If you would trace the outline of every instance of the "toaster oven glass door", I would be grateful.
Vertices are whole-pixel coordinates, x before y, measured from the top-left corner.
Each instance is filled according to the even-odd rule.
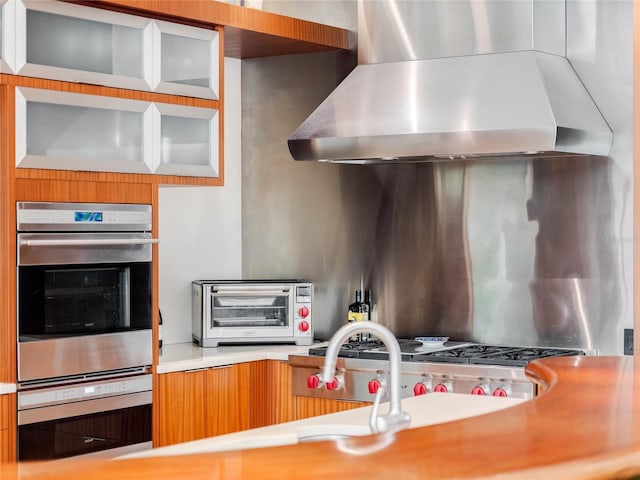
[[[211,300],[211,325],[214,329],[221,328],[268,328],[289,329],[291,324],[290,313],[290,292],[288,288],[287,291],[279,290],[260,292],[255,291],[237,292],[221,292],[213,293]]]

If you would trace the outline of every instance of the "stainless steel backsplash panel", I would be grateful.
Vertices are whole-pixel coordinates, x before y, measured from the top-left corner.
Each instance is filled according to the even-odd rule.
[[[346,308],[361,282],[373,288],[380,320],[400,336],[439,334],[472,341],[591,348],[603,353],[622,354],[622,330],[633,324],[632,297],[632,1],[568,0],[567,5],[566,54],[615,134],[610,157],[564,158],[530,161],[497,160],[489,162],[378,166],[353,166],[292,161],[286,146],[288,136],[330,92],[354,63],[335,53],[328,53],[247,60],[242,65],[243,118],[243,275],[247,278],[270,277],[298,277],[315,281],[317,337],[328,338],[346,319]]]

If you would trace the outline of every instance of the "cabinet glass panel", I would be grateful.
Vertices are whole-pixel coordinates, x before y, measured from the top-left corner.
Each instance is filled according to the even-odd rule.
[[[89,20],[69,17],[33,10],[27,10],[27,63],[44,65],[109,74],[121,75],[140,78],[142,74],[142,55],[143,51],[142,32],[138,29]]]
[[[151,172],[145,157],[145,111],[149,103],[105,97],[28,89],[19,89],[16,99],[16,130],[17,134],[16,149],[18,167],[147,173]],[[25,135],[21,141],[19,132],[23,123]]]
[[[187,107],[181,107],[165,104],[156,104],[160,117],[160,149],[158,166],[155,171],[157,173],[194,176],[217,176],[218,164],[218,119],[217,110]]]
[[[161,36],[162,65],[161,70],[161,81],[204,87],[209,87],[210,81],[209,75],[211,59],[210,42],[205,40],[183,37],[171,34],[163,33]]]
[[[218,35],[216,31],[159,21],[155,21],[154,46],[155,51],[154,60],[158,84],[155,90],[160,92],[213,99],[217,99],[219,76],[219,51]]]
[[[151,67],[151,20],[99,9],[57,2],[38,2],[31,0],[25,0],[18,10],[17,20],[18,28],[22,29],[18,51],[19,74],[70,81],[100,84],[129,88],[150,89]]]

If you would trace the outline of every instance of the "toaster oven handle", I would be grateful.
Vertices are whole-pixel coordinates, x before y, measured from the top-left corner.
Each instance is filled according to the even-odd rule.
[[[210,292],[212,297],[221,297],[234,296],[238,297],[245,296],[251,296],[253,297],[257,295],[274,296],[280,296],[290,291],[287,289],[273,290],[274,289],[267,290],[263,290],[253,289],[251,290],[242,291],[236,290],[226,290],[222,292],[214,291]]]
[[[159,239],[137,239],[133,238],[131,239],[53,239],[49,240],[37,239],[24,239],[20,240],[20,245],[25,246],[106,246],[129,245],[138,245],[155,244],[159,243]]]
[[[258,294],[269,295],[280,295],[283,293],[290,292],[292,288],[288,285],[261,285],[263,286],[249,285],[244,286],[238,285],[231,286],[219,285],[214,285],[211,289],[211,294],[220,296],[225,295],[254,295]]]

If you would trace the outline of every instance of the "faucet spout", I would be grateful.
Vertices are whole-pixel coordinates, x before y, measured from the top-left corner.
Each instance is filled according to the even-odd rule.
[[[330,382],[334,377],[339,348],[345,341],[356,333],[360,332],[373,334],[383,342],[389,354],[389,380],[390,408],[388,414],[377,416],[378,405],[382,395],[376,395],[370,423],[373,433],[402,430],[410,425],[410,416],[401,409],[400,381],[401,371],[401,354],[399,345],[395,337],[387,328],[380,324],[369,322],[347,324],[340,328],[332,337],[327,348],[322,377],[324,383]]]

